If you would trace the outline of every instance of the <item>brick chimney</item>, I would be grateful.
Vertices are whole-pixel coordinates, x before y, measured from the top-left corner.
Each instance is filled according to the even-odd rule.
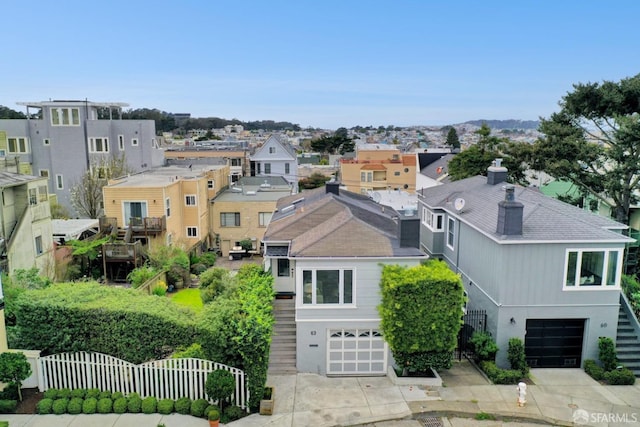
[[[325,184],[326,189],[326,193],[332,193],[336,195],[339,195],[339,191],[340,183],[336,181],[330,181]]]
[[[487,170],[487,184],[492,185],[498,184],[504,182],[506,182],[508,169],[502,166],[501,167],[502,158],[498,158],[493,161],[491,166]]]
[[[522,235],[523,219],[523,204],[515,200],[515,186],[509,184],[505,186],[505,199],[499,203],[499,207],[497,225],[497,233],[501,235]]]

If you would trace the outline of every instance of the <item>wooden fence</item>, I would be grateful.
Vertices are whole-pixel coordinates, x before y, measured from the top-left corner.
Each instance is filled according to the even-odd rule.
[[[86,352],[56,354],[39,358],[38,367],[39,390],[44,391],[51,388],[97,388],[102,391],[121,392],[126,395],[133,392],[139,393],[142,398],[153,396],[159,399],[177,399],[183,397],[194,399],[203,398],[215,403],[206,397],[205,386],[207,373],[219,369],[227,370],[235,376],[236,386],[232,399],[233,403],[248,411],[248,392],[245,375],[242,370],[206,360],[192,358],[170,359],[148,362],[139,366],[105,354]]]

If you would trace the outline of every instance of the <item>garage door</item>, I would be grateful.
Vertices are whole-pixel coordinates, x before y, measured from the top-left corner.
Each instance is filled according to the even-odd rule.
[[[387,368],[387,345],[378,329],[330,329],[328,335],[327,375],[385,375]]]
[[[528,319],[526,323],[525,351],[528,364],[533,367],[580,367],[581,363],[582,348],[584,329],[584,319]]]

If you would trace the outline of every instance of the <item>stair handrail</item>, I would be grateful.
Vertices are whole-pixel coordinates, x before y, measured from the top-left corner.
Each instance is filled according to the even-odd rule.
[[[621,306],[627,317],[633,329],[636,336],[640,337],[640,323],[633,310],[633,308],[629,301],[624,292],[621,292],[620,295],[621,295],[620,302]]]

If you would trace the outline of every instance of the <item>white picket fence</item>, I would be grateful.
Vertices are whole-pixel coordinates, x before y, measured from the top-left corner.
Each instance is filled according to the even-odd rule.
[[[232,373],[237,381],[233,398],[234,404],[248,411],[248,391],[244,372],[239,369],[206,360],[192,358],[170,359],[149,362],[138,365],[101,353],[85,352],[57,354],[39,358],[37,366],[39,390],[44,391],[51,388],[97,388],[102,391],[121,392],[126,395],[133,392],[139,393],[142,398],[153,396],[159,399],[177,399],[183,397],[194,399],[204,398],[209,400],[205,391],[206,374],[214,370],[223,369]]]

